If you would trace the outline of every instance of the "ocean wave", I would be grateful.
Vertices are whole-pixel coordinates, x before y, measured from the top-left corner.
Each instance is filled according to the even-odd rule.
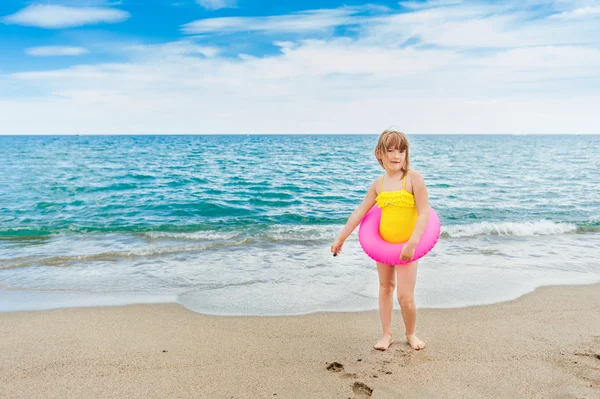
[[[228,240],[233,238],[239,235],[239,232],[224,232],[206,231],[184,232],[153,231],[145,233],[144,234],[146,237],[154,239],[167,238],[183,240],[188,240],[192,241],[197,240],[201,241],[222,240]]]
[[[307,225],[275,225],[257,235],[257,239],[262,242],[271,243],[296,244],[308,244],[325,243],[333,240],[339,233],[340,225],[319,225],[315,226]]]
[[[251,238],[258,243],[302,243],[311,244],[334,239],[346,220],[342,218],[323,218],[286,213],[278,216],[255,217],[251,220],[237,220],[233,222],[219,224],[217,219],[213,223],[181,225],[161,225],[157,226],[141,224],[106,226],[77,226],[65,222],[52,226],[40,226],[36,225],[17,227],[0,227],[0,241],[24,242],[33,239],[50,239],[74,235],[94,236],[99,237],[105,234],[121,234],[142,237],[153,240],[171,240],[213,242],[227,242],[239,240],[243,238]],[[442,222],[442,238],[455,238],[485,236],[537,236],[575,233],[579,234],[600,232],[600,222],[594,220],[557,222],[559,221],[539,220],[541,221],[494,221],[463,224],[453,224]]]
[[[534,222],[483,222],[471,224],[442,226],[442,237],[450,238],[474,237],[479,236],[535,236],[565,234],[577,232],[579,228],[576,224],[570,223],[560,223],[542,220]]]
[[[153,257],[167,255],[198,252],[209,250],[216,250],[233,247],[247,247],[254,243],[251,239],[243,239],[236,241],[225,241],[211,242],[207,244],[198,245],[176,246],[164,248],[143,248],[126,251],[112,251],[81,255],[59,256],[31,256],[15,258],[7,260],[0,260],[0,270],[42,266],[65,267],[75,265],[79,265],[84,262],[113,262],[120,259]]]
[[[250,226],[233,231],[203,231],[181,232],[167,232],[155,231],[144,233],[144,236],[153,239],[168,239],[192,241],[226,241],[243,237],[247,237],[257,244],[287,243],[288,244],[313,244],[319,242],[325,242],[336,237],[340,229],[340,225],[319,225],[315,226],[307,225],[274,225],[264,228],[257,228]]]

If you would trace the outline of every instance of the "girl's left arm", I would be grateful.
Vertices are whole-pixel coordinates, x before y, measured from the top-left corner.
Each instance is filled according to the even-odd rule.
[[[413,171],[412,178],[412,184],[418,216],[415,227],[409,241],[412,244],[417,245],[426,228],[429,218],[429,202],[427,189],[423,178],[420,173]]]
[[[400,257],[401,260],[408,261],[413,259],[416,247],[424,232],[429,219],[429,204],[428,195],[425,183],[421,175],[417,171],[412,171],[411,176],[413,190],[418,216],[413,233],[403,248]]]

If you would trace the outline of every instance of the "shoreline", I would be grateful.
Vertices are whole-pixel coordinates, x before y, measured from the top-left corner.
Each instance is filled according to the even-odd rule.
[[[95,293],[76,291],[63,291],[16,289],[4,287],[0,283],[0,301],[8,298],[13,302],[18,302],[22,309],[15,309],[15,305],[9,306],[0,304],[0,314],[27,312],[41,312],[59,310],[122,307],[142,305],[170,305],[179,306],[196,314],[214,317],[298,317],[323,313],[352,313],[377,312],[377,307],[370,309],[336,310],[318,310],[306,313],[290,314],[231,314],[204,312],[191,309],[177,301],[176,295],[168,294],[159,294],[155,295],[132,293],[117,294]],[[541,289],[552,287],[572,287],[596,285],[600,288],[600,281],[594,281],[583,283],[555,284],[548,284],[537,286],[530,290],[511,298],[487,301],[482,303],[443,307],[439,306],[424,306],[417,303],[418,310],[445,310],[474,308],[484,306],[492,306],[517,301],[524,297],[532,294]],[[48,298],[54,299],[56,303],[63,303],[63,305],[52,305],[45,307],[39,307],[39,303]],[[23,302],[32,301],[38,305],[23,308]],[[86,305],[68,305],[76,301],[87,303]],[[398,302],[394,302],[394,310],[399,310]],[[32,297],[38,298],[31,301]],[[372,301],[377,301],[376,296]]]
[[[404,341],[399,311],[394,314],[394,342],[388,351],[380,352],[371,348],[381,333],[377,311],[315,313],[299,316],[213,316],[196,313],[177,304],[150,304],[0,313],[0,397],[42,397],[46,398],[93,397],[224,397],[231,398],[260,397],[294,398],[313,397],[341,398],[464,397],[567,397],[592,398],[600,394],[600,284],[542,287],[513,301],[462,308],[420,310],[417,333],[429,345],[424,351],[414,351]]]

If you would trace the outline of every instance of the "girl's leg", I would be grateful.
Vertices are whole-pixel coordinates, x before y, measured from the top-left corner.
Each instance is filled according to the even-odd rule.
[[[395,272],[393,266],[377,263],[377,266],[379,278],[379,309],[383,332],[383,336],[374,346],[375,349],[382,350],[386,350],[391,345],[392,339],[392,326],[393,296],[396,283],[395,282]]]
[[[418,338],[415,334],[417,313],[416,309],[416,305],[414,301],[414,290],[416,281],[418,260],[409,264],[399,266],[395,267],[397,278],[397,296],[401,309],[406,331],[406,337],[409,344],[416,350],[421,349],[425,347],[425,343]]]

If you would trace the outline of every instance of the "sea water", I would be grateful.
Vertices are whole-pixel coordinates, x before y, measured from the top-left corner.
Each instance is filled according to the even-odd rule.
[[[373,155],[378,135],[265,135],[193,136],[169,135],[161,136],[0,136],[0,311],[32,310],[65,307],[175,302],[197,312],[222,315],[282,315],[329,311],[352,311],[377,309],[378,280],[375,264],[359,247],[356,232],[348,238],[339,257],[333,258],[329,248],[349,216],[364,197],[370,184],[384,173]],[[443,232],[437,245],[419,264],[416,298],[419,307],[458,307],[510,300],[545,285],[600,282],[600,135],[411,135],[410,164],[425,178],[431,206],[439,213]]]

